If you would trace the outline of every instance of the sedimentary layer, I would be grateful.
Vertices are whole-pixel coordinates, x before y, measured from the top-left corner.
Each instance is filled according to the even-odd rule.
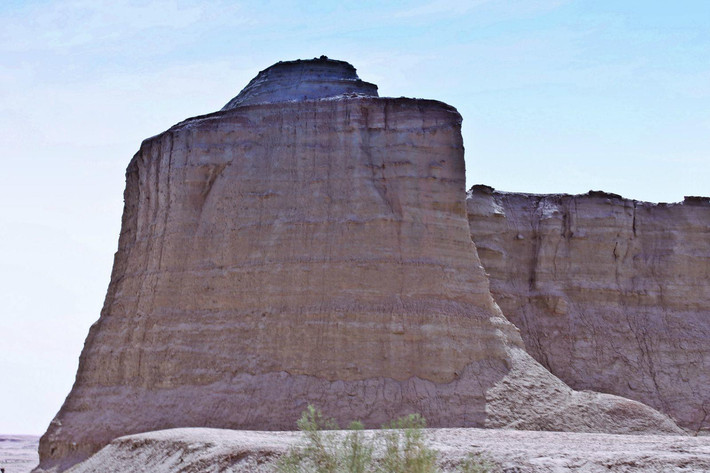
[[[432,426],[478,426],[613,432],[680,432],[671,420],[644,405],[613,396],[574,392],[526,354],[517,329],[504,318],[493,299],[469,232],[466,212],[461,117],[454,108],[437,101],[368,97],[350,94],[315,100],[279,95],[276,102],[228,107],[220,112],[190,119],[145,142],[128,167],[122,230],[103,313],[88,335],[73,390],[40,442],[41,468],[62,471],[122,435],[165,428],[198,426],[240,429],[289,429],[309,402],[342,423],[358,418],[370,427],[415,411],[425,416]],[[303,80],[296,63],[294,81]]]
[[[222,110],[227,110],[246,105],[251,105],[259,103],[272,103],[288,101],[300,101],[331,97],[347,94],[378,97],[377,85],[361,80],[358,76],[355,68],[347,62],[329,59],[325,56],[316,59],[279,62],[262,71],[234,98],[224,106]]]
[[[540,195],[499,192],[485,186],[475,186],[468,194],[467,206],[472,237],[489,278],[493,295],[507,317],[520,329],[528,352],[554,374],[576,389],[607,392],[637,400],[661,410],[693,433],[710,430],[710,253],[710,198],[686,198],[685,203],[655,204],[622,198],[618,195],[594,192],[584,195]]]

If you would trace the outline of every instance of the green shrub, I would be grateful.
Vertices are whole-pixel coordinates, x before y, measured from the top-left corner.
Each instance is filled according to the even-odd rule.
[[[367,473],[372,471],[372,458],[373,446],[371,440],[367,440],[363,434],[363,426],[361,422],[352,422],[349,427],[350,432],[339,442],[335,435],[329,431],[338,430],[338,425],[334,420],[327,418],[317,409],[309,405],[297,423],[306,440],[306,445],[300,449],[292,449],[285,455],[281,457],[277,465],[277,472],[282,473]]]
[[[479,454],[469,454],[465,460],[459,465],[459,469],[460,473],[490,473],[498,471],[498,466],[494,463],[484,458]]]
[[[320,411],[309,405],[297,422],[298,427],[305,435],[308,443],[302,454],[311,461],[315,467],[315,472],[320,473],[337,473],[339,456],[338,451],[338,447],[332,434],[323,431],[338,430],[338,425],[331,419],[325,418]]]
[[[426,426],[425,419],[418,414],[411,415],[398,419],[383,427],[386,431],[384,435],[385,445],[385,452],[381,467],[381,471],[385,473],[435,473],[439,471],[436,464],[437,453],[425,445],[423,430]]]
[[[412,414],[393,421],[383,427],[383,430],[368,438],[363,431],[363,424],[358,421],[350,423],[346,436],[340,437],[331,431],[338,429],[338,425],[331,419],[327,418],[317,409],[309,405],[296,424],[305,436],[306,445],[300,448],[293,448],[279,459],[276,469],[277,473],[440,473],[437,463],[437,452],[427,446],[424,437],[425,419],[418,414]],[[458,466],[461,473],[485,473],[493,471],[495,465],[475,455],[471,455]],[[383,445],[384,452],[379,460],[374,457],[375,445]]]
[[[372,456],[374,448],[372,442],[365,439],[363,433],[364,425],[359,421],[353,421],[348,428],[349,431],[345,438],[343,446],[343,471],[350,473],[368,473],[372,467]]]

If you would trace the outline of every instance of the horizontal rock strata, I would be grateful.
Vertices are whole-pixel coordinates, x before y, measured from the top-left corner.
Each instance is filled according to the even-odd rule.
[[[279,62],[262,71],[233,99],[221,110],[227,110],[241,106],[262,103],[271,103],[287,101],[299,101],[324,98],[347,94],[378,97],[377,85],[360,80],[354,67],[348,62],[333,60],[323,56],[318,59],[302,61],[302,60]]]
[[[612,396],[574,392],[526,354],[517,329],[505,319],[494,302],[470,236],[466,215],[461,117],[454,108],[437,101],[364,97],[358,94],[303,101],[298,94],[277,97],[280,102],[237,106],[184,122],[144,142],[128,168],[122,229],[112,277],[101,318],[91,329],[83,351],[75,386],[39,445],[43,469],[62,470],[122,435],[165,428],[198,426],[264,430],[289,429],[309,402],[342,423],[357,418],[371,427],[413,411],[423,414],[433,426],[480,426],[623,432],[679,432],[671,420],[644,405]],[[294,64],[294,82],[302,82],[301,65]]]
[[[693,433],[710,430],[710,274],[710,198],[688,198],[680,204],[654,204],[625,199],[616,195],[594,192],[584,195],[538,195],[498,192],[484,186],[475,186],[469,193],[467,205],[471,235],[490,280],[492,293],[506,316],[520,329],[527,349],[535,359],[575,389],[586,389],[616,394],[643,402],[668,414]]]
[[[526,473],[572,472],[587,473],[689,473],[710,471],[710,437],[642,436],[498,430],[492,429],[426,429],[425,434],[426,444],[438,453],[439,463],[443,473],[460,472],[460,464],[471,454],[486,462],[486,471]],[[280,456],[287,452],[289,448],[302,446],[306,442],[298,432],[253,432],[207,429],[175,429],[130,436],[118,439],[84,462],[71,469],[70,473],[121,473],[129,471],[150,471],[154,473],[272,473]],[[381,444],[374,454],[376,458],[382,455]],[[367,439],[376,432],[366,430],[364,434]],[[340,431],[335,436],[343,436],[347,433]]]

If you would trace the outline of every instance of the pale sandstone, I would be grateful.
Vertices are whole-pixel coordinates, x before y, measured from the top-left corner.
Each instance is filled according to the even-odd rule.
[[[484,186],[476,186],[469,192],[467,204],[471,234],[489,278],[494,297],[507,317],[520,329],[528,352],[549,370],[574,388],[607,392],[637,400],[661,410],[693,433],[710,430],[710,225],[710,198],[689,198],[679,204],[655,204],[636,201],[598,192],[582,195],[539,195],[498,192]]]
[[[670,419],[641,404],[611,396],[574,392],[525,354],[517,329],[504,318],[492,297],[469,232],[466,216],[461,118],[454,108],[437,101],[368,97],[349,93],[332,98],[243,105],[186,121],[145,142],[128,167],[122,229],[105,307],[86,340],[74,388],[40,443],[41,469],[60,471],[96,451],[120,435],[167,428],[193,426],[251,429],[289,429],[309,402],[342,422],[357,418],[372,427],[409,412],[421,412],[433,426],[482,426],[618,432],[680,432]],[[302,62],[294,65],[298,82],[303,80]]]
[[[437,452],[442,473],[460,472],[459,465],[471,454],[485,461],[488,473],[685,473],[710,471],[710,437],[659,436],[655,435],[639,436],[558,432],[543,432],[485,429],[459,429],[427,429],[424,433],[427,446]],[[200,428],[202,429],[174,429],[119,438],[90,458],[71,469],[68,473],[121,473],[131,471],[148,471],[156,473],[273,473],[279,457],[287,452],[289,448],[298,448],[306,443],[299,432],[249,432]],[[380,442],[375,451],[375,458],[382,458],[383,446]],[[377,432],[365,431],[363,436],[368,439]],[[347,432],[333,432],[336,437],[342,438]]]

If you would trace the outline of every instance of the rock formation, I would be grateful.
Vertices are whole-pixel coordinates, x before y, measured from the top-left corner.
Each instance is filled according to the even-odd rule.
[[[262,71],[233,99],[222,108],[223,111],[246,105],[270,102],[300,101],[324,98],[347,94],[354,94],[366,96],[378,96],[376,85],[361,80],[358,76],[354,67],[347,62],[332,60],[322,56],[319,60],[296,61],[280,62]]]
[[[428,430],[424,432],[427,446],[438,453],[440,472],[445,473],[461,473],[460,465],[471,453],[488,462],[488,468],[473,471],[497,473],[614,473],[707,473],[710,469],[710,437],[617,435],[561,432],[545,432],[465,428]],[[117,473],[143,471],[154,473],[273,473],[279,457],[292,448],[306,443],[298,432],[252,432],[198,428],[186,429],[182,428],[126,436],[113,441],[99,452],[72,469],[70,473]],[[341,438],[347,431],[340,431],[333,434]],[[374,457],[380,457],[384,452],[377,450]],[[364,436],[370,436],[374,431],[364,431]]]
[[[617,195],[594,192],[584,195],[538,195],[497,192],[485,186],[475,186],[469,193],[467,203],[471,235],[490,280],[491,291],[507,318],[520,329],[528,352],[553,373],[574,388],[611,393],[640,401],[670,415],[681,425],[693,432],[710,431],[710,240],[710,198],[689,198],[679,204],[654,204],[625,199]]]
[[[343,422],[357,418],[372,427],[409,412],[419,412],[434,426],[476,426],[614,432],[680,432],[670,419],[639,403],[608,395],[574,392],[526,354],[517,329],[504,318],[494,301],[470,235],[466,212],[461,117],[453,107],[432,100],[378,98],[374,86],[359,82],[351,65],[324,59],[281,63],[263,72],[221,112],[189,119],[144,142],[128,167],[123,222],[112,276],[101,317],[90,330],[81,358],[75,385],[40,444],[41,469],[62,471],[121,435],[175,427],[203,426],[236,429],[289,429],[309,402]],[[318,85],[319,77],[326,77],[328,87]]]

